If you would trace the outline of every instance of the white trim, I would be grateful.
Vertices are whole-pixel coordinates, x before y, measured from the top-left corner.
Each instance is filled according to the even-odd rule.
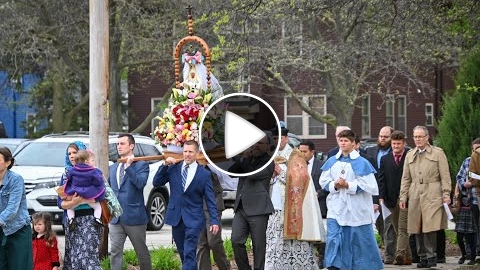
[[[303,110],[301,115],[290,115],[292,117],[302,117],[302,134],[296,134],[299,138],[304,139],[327,139],[327,124],[322,122],[323,126],[324,134],[318,135],[309,135],[309,129],[311,116]],[[323,98],[324,102],[323,103],[323,111],[325,116],[327,109],[326,105],[327,101],[326,95],[320,94],[307,94],[302,96],[302,101],[308,104],[309,98]],[[291,96],[286,95],[284,98],[284,118],[287,123],[289,116],[287,111],[288,107],[288,100]],[[287,126],[288,129],[288,123]]]
[[[404,114],[402,116],[399,111],[401,108],[398,104],[397,108],[397,121],[398,123],[403,122],[399,120],[400,117],[404,117],[403,123],[404,125],[404,129],[406,130],[402,130],[406,135],[406,137],[408,133],[408,129],[407,124],[408,124],[407,117],[407,99],[406,95],[398,95],[397,98],[397,100],[403,100],[403,110]],[[394,127],[398,130],[400,130],[398,124]],[[396,102],[398,103],[398,101]]]
[[[366,95],[362,98],[361,103],[361,133],[362,138],[367,138],[371,137],[371,100],[370,95]],[[368,114],[363,114],[363,102],[365,101],[365,99],[368,104],[367,106]],[[365,130],[363,126],[364,124],[364,117],[368,117],[366,118],[368,119],[366,124],[368,125],[367,130],[368,134],[363,132],[365,131]]]
[[[433,103],[425,103],[425,126],[433,126],[434,124],[434,107]],[[428,119],[429,115],[431,118],[431,123],[428,123]],[[430,114],[427,110],[427,107],[430,107]]]
[[[388,94],[386,95],[385,106],[385,125],[388,126],[395,127],[396,120],[395,118],[396,112],[395,110],[396,106],[395,102],[395,98],[393,94]],[[390,110],[390,116],[389,113],[389,107],[391,107]],[[387,121],[389,118],[391,122]]]

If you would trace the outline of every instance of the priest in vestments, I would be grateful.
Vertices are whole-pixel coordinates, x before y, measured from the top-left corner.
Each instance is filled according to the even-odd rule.
[[[265,270],[285,270],[296,269],[315,270],[319,268],[315,258],[313,243],[325,241],[325,234],[320,209],[317,200],[316,192],[303,155],[298,149],[293,149],[288,144],[287,129],[282,129],[280,138],[273,138],[280,140],[280,148],[275,161],[275,172],[271,182],[271,196],[275,211],[269,218],[266,234],[267,239]]]
[[[320,184],[322,188],[329,192],[327,199],[327,239],[325,257],[325,267],[330,270],[342,269],[367,270],[375,270],[384,268],[373,230],[373,225],[375,220],[372,196],[377,195],[379,191],[374,174],[376,172],[372,165],[355,150],[355,133],[350,130],[343,130],[338,136],[340,150],[336,155],[329,158],[322,167],[323,172],[320,177]]]

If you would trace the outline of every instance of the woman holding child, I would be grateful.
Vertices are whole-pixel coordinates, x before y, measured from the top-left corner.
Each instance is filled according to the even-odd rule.
[[[95,203],[94,199],[87,200],[75,193],[73,196],[58,196],[58,206],[64,210],[63,226],[65,231],[65,256],[63,269],[68,270],[78,269],[101,270],[99,256],[99,249],[101,233],[101,228],[95,225],[94,211],[87,203]],[[86,147],[81,141],[76,141],[68,145],[66,152],[65,165],[65,174],[62,176],[60,185],[62,185],[67,181],[66,176],[75,165],[75,159],[79,151],[86,151]],[[68,209],[74,209],[76,227],[69,226],[69,221],[66,214]]]

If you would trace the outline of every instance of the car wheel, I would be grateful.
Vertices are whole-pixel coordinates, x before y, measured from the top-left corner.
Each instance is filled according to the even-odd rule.
[[[165,219],[166,209],[166,201],[163,195],[159,192],[155,192],[151,194],[151,195],[148,202],[147,208],[149,212],[149,222],[146,229],[154,231],[160,230],[163,227]]]

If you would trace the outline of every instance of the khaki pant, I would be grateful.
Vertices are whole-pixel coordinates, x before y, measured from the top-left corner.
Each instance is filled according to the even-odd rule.
[[[411,250],[409,243],[409,236],[407,232],[407,227],[408,209],[403,209],[405,210],[400,209],[398,203],[397,203],[395,208],[389,209],[391,212],[391,221],[396,233],[397,238],[396,255],[402,254],[404,258],[412,259],[412,255]]]

